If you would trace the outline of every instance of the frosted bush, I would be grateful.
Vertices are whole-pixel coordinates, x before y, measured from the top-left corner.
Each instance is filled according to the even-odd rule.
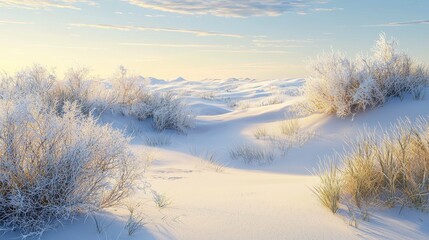
[[[191,113],[185,104],[181,100],[181,99],[171,93],[166,93],[155,96],[152,105],[156,107],[153,112],[153,116],[154,128],[161,131],[165,129],[171,129],[176,130],[180,132],[185,132],[189,128],[193,127],[193,117]]]
[[[55,102],[54,90],[56,81],[55,75],[47,70],[47,69],[37,65],[34,66],[21,71],[12,76],[5,74],[1,77],[0,85],[0,89],[1,99],[22,99],[28,96],[37,96],[39,101],[41,101],[47,106],[52,107]]]
[[[372,51],[372,55],[368,57],[357,57],[356,60],[351,60],[341,53],[333,51],[320,56],[309,65],[312,73],[304,87],[304,95],[307,100],[307,107],[315,111],[322,111],[328,113],[335,113],[338,117],[343,117],[381,105],[391,97],[399,97],[402,99],[408,94],[412,94],[416,99],[420,99],[424,96],[424,92],[429,83],[429,74],[426,67],[415,64],[413,60],[405,54],[397,50],[397,44],[395,40],[388,40],[383,33],[380,37]]]
[[[351,100],[352,101],[354,105],[356,110],[363,111],[365,111],[367,107],[371,108],[381,104],[384,103],[385,99],[384,95],[381,91],[379,87],[379,86],[375,80],[368,76],[363,79],[360,83],[358,87],[356,88]]]
[[[91,112],[101,112],[106,109],[126,115],[134,117],[140,120],[153,119],[153,124],[154,128],[161,131],[165,129],[172,129],[180,132],[184,132],[189,128],[193,126],[193,116],[186,105],[179,96],[171,93],[157,93],[146,89],[140,78],[129,75],[126,69],[121,67],[119,72],[115,77],[111,79],[111,88],[107,87],[101,82],[91,81],[87,79],[88,75],[88,70],[81,68],[68,70],[65,77],[64,81],[57,81],[56,75],[43,67],[36,65],[19,72],[14,76],[10,76],[6,74],[0,75],[0,97],[3,99],[21,99],[30,96],[36,97],[47,109],[55,109],[58,114],[63,114],[63,108],[66,102],[75,102],[79,107],[80,111],[87,115]]]
[[[82,112],[87,114],[94,109],[94,92],[98,90],[93,86],[91,82],[87,80],[88,74],[89,73],[88,69],[83,68],[75,69],[72,68],[67,71],[64,81],[60,83],[57,83],[57,86],[55,90],[55,96],[57,100],[57,104],[58,112],[61,112],[63,107],[66,102],[73,102],[77,103],[80,107]]]
[[[17,73],[14,80],[11,83],[15,89],[12,93],[15,97],[20,98],[29,95],[36,95],[42,98],[42,100],[48,100],[47,98],[51,95],[56,81],[56,77],[54,73],[50,72],[45,68],[38,65],[34,65],[34,66]]]
[[[349,115],[352,111],[350,102],[353,96],[350,90],[358,85],[358,76],[356,73],[356,67],[354,63],[348,59],[342,54],[338,52],[330,52],[318,57],[313,64],[312,62],[313,74],[306,83],[304,93],[310,105],[316,110],[322,110],[329,113],[333,112],[342,116]]]
[[[133,76],[128,73],[127,69],[121,66],[117,75],[112,81],[113,87],[112,85],[114,91],[112,96],[114,102],[119,104],[123,106],[132,106],[139,103],[144,102],[150,102],[151,95],[148,91],[144,89],[142,82],[138,77]]]
[[[102,82],[88,81],[86,69],[72,69],[67,72],[64,81],[58,81],[55,74],[43,67],[36,65],[12,76],[5,74],[0,75],[0,222],[3,230],[19,230],[23,237],[39,236],[62,221],[73,218],[77,214],[84,214],[117,204],[129,194],[137,175],[133,157],[128,147],[128,139],[108,125],[97,125],[97,119],[92,117],[92,112],[101,111],[107,108],[133,116],[141,120],[148,118],[154,118],[154,127],[159,130],[169,128],[182,131],[191,126],[192,118],[185,104],[174,94],[156,94],[144,88],[138,78],[130,78],[123,68],[110,87]]]
[[[59,115],[52,109],[47,108],[37,97],[29,97],[19,100],[13,100],[2,99],[0,105],[0,220],[3,230],[17,230],[21,232],[23,237],[36,236],[53,227],[60,222],[71,218],[77,214],[90,212],[114,205],[130,193],[136,174],[132,156],[127,146],[128,141],[121,132],[113,130],[109,125],[99,126],[94,118],[81,115],[76,104],[64,103],[64,114]]]
[[[145,89],[142,83],[138,78],[133,76],[129,76],[126,69],[120,67],[120,72],[116,78],[112,79],[112,88],[107,95],[107,100],[112,109],[125,115],[130,115],[135,117],[140,120],[144,120],[150,117],[154,109],[151,103],[152,101],[152,93],[151,93]]]
[[[160,131],[167,129],[172,129],[180,132],[184,132],[189,128],[193,127],[193,116],[184,102],[176,95],[170,92],[164,93],[154,93],[147,90],[139,79],[128,74],[126,68],[121,68],[119,75],[114,81],[113,88],[111,92],[111,101],[113,108],[126,115],[133,116],[140,120],[144,120],[148,118],[153,118],[153,127]]]
[[[45,68],[38,65],[33,66],[17,73],[15,76],[3,75],[0,80],[0,93],[3,99],[22,99],[30,96],[35,97],[45,105],[48,109],[55,108],[58,113],[62,113],[65,102],[76,102],[81,109],[79,109],[87,114],[93,109],[93,102],[95,97],[92,93],[97,89],[92,89],[91,82],[85,79],[87,76],[88,71],[84,69],[70,69],[66,74],[64,81],[58,81],[56,75]]]

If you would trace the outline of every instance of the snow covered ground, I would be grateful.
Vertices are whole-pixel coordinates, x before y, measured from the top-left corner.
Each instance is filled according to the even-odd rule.
[[[212,239],[429,239],[429,215],[415,210],[394,208],[372,211],[369,221],[359,221],[357,227],[351,226],[345,206],[336,216],[321,205],[311,189],[319,180],[313,174],[320,160],[336,151],[343,151],[344,140],[355,135],[366,127],[388,126],[402,117],[414,118],[429,115],[429,100],[415,101],[411,99],[393,100],[381,107],[346,119],[342,119],[322,114],[314,114],[298,118],[303,131],[313,134],[311,138],[301,146],[292,147],[284,154],[274,147],[271,142],[255,139],[254,132],[262,128],[271,133],[281,132],[280,125],[290,114],[295,104],[302,100],[300,89],[304,79],[255,80],[251,79],[209,79],[202,81],[188,81],[181,78],[171,81],[146,78],[149,88],[161,91],[174,91],[184,97],[196,116],[195,128],[184,134],[167,131],[160,133],[153,131],[148,122],[139,122],[130,118],[107,113],[102,116],[102,121],[110,122],[117,128],[126,129],[134,138],[130,146],[142,162],[142,168],[150,161],[145,177],[151,188],[139,189],[129,200],[144,216],[145,226],[130,237],[124,228],[128,213],[124,208],[112,209],[96,216],[102,228],[98,233],[93,218],[77,219],[72,223],[45,233],[41,239]],[[231,158],[229,151],[244,143],[274,151],[275,156],[273,162],[268,164],[249,164]],[[152,198],[151,189],[166,196],[170,204],[162,209],[157,208]],[[161,146],[148,146],[152,139],[165,140],[168,144]],[[11,232],[0,238],[5,239],[15,237]]]

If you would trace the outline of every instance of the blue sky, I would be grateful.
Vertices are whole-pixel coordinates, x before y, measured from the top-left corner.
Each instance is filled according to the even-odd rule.
[[[362,52],[368,52],[381,31],[399,40],[400,48],[424,63],[429,63],[429,1],[425,0],[270,0],[263,1],[245,0],[189,0],[185,1],[167,0],[0,0],[0,69],[11,72],[36,63],[44,65],[62,72],[70,66],[87,66],[95,75],[106,76],[115,71],[119,65],[124,65],[137,74],[169,79],[180,76],[191,79],[239,77],[270,78],[304,77],[306,73],[305,68],[308,59],[331,47],[352,55]]]

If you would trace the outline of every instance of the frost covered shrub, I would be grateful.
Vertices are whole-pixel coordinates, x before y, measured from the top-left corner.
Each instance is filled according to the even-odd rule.
[[[88,70],[83,68],[74,69],[72,68],[67,71],[65,76],[64,81],[58,81],[56,75],[43,67],[36,65],[19,72],[14,76],[10,76],[6,74],[0,75],[0,98],[5,99],[21,99],[30,96],[36,97],[40,101],[49,109],[55,109],[58,114],[63,114],[63,109],[66,102],[75,102],[79,108],[81,112],[87,115],[91,112],[101,112],[107,109],[127,115],[135,117],[140,120],[153,119],[153,124],[154,128],[161,131],[165,129],[172,129],[180,132],[184,132],[193,126],[193,116],[185,103],[177,95],[170,93],[158,93],[146,89],[141,78],[130,76],[125,68],[121,67],[119,73],[111,79],[111,87],[106,87],[103,83],[88,80]]]
[[[0,103],[0,222],[3,230],[17,230],[21,232],[23,237],[42,235],[44,231],[53,227],[63,220],[67,220],[80,213],[86,213],[114,205],[129,194],[136,175],[133,164],[133,158],[127,146],[129,140],[124,138],[121,132],[113,130],[109,125],[99,126],[92,117],[83,116],[79,110],[77,105],[68,103],[64,104],[64,114],[58,115],[54,110],[47,107],[36,97],[29,97],[20,100],[10,99],[2,99]]]
[[[172,129],[180,132],[184,132],[189,128],[193,127],[193,116],[185,103],[176,95],[170,92],[164,93],[156,93],[146,90],[141,80],[133,76],[129,76],[126,69],[122,67],[119,74],[113,82],[113,86],[111,91],[110,100],[114,110],[118,111],[125,115],[133,116],[140,120],[144,120],[149,118],[153,118],[153,127],[160,131],[167,129]]]
[[[56,75],[40,65],[35,65],[18,72],[15,76],[3,75],[0,80],[0,94],[3,99],[22,99],[31,96],[35,97],[44,104],[44,106],[50,109],[55,108],[60,115],[63,111],[63,107],[66,102],[76,102],[80,108],[80,110],[87,114],[94,109],[93,106],[94,97],[92,93],[96,89],[92,89],[91,82],[85,79],[87,76],[88,71],[84,69],[70,69],[66,74],[64,81],[58,81]]]
[[[193,127],[193,117],[190,111],[187,107],[182,100],[175,95],[171,93],[164,93],[154,97],[152,104],[156,107],[153,112],[153,116],[154,128],[161,131],[165,129],[171,129],[176,130],[180,132],[185,132],[189,128]]]
[[[93,84],[89,81],[87,79],[89,71],[85,68],[81,68],[77,69],[71,68],[66,73],[65,78],[63,82],[57,82],[56,87],[54,93],[57,103],[57,112],[63,112],[63,107],[66,102],[75,102],[80,107],[82,112],[88,115],[90,111],[94,110],[94,92],[97,90]]]
[[[400,206],[407,206],[425,210],[429,210],[429,122],[424,119],[419,119],[413,124],[409,119],[401,120],[379,136],[369,131],[362,133],[358,141],[350,142],[348,151],[344,154],[334,156],[335,161],[344,163],[335,174],[330,171],[338,166],[332,166],[325,172],[320,173],[321,184],[316,187],[318,196],[324,205],[329,207],[332,200],[339,199],[343,202],[349,202],[362,210],[375,206],[385,206],[389,207]],[[341,188],[339,196],[337,190],[331,191],[333,182],[336,189]]]
[[[0,83],[0,91],[1,99],[22,99],[28,96],[35,96],[47,106],[49,107],[53,107],[55,103],[55,96],[54,92],[56,80],[56,76],[45,68],[37,65],[32,66],[34,67],[27,68],[19,72],[14,76],[12,76],[5,74],[2,75]]]
[[[309,104],[316,110],[322,110],[328,112],[335,112],[339,115],[347,115],[351,113],[350,104],[352,97],[351,93],[348,89],[355,85],[357,80],[356,77],[355,65],[343,55],[337,52],[331,52],[317,58],[312,66],[313,74],[305,85],[304,92],[306,98]]]
[[[419,99],[423,97],[423,93],[425,89],[429,84],[429,74],[426,67],[417,64],[407,55],[397,50],[397,45],[395,40],[388,40],[383,33],[380,37],[372,51],[372,55],[368,57],[357,57],[356,60],[351,60],[341,53],[333,51],[322,55],[312,62],[310,68],[312,73],[304,87],[304,94],[307,100],[308,107],[314,111],[323,111],[329,113],[334,113],[340,117],[344,117],[348,115],[381,105],[391,97],[400,97],[401,99],[406,95],[411,93],[415,98]]]
[[[113,91],[111,97],[111,101],[124,107],[128,106],[129,107],[142,103],[146,103],[150,102],[151,94],[146,90],[144,88],[142,81],[137,77],[129,75],[127,69],[121,66],[118,73],[116,75],[112,80],[112,89]]]

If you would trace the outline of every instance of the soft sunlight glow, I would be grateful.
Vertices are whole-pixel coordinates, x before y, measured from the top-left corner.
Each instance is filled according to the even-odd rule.
[[[93,0],[1,0],[0,5],[0,70],[11,72],[36,63],[53,68],[61,75],[69,66],[87,66],[94,75],[107,76],[116,70],[119,65],[124,65],[137,74],[169,79],[181,77],[197,80],[208,78],[248,77],[265,79],[274,78],[303,77],[307,74],[305,67],[308,58],[334,46],[352,55],[368,47],[381,31],[395,36],[410,53],[425,63],[429,62],[428,56],[422,53],[429,51],[429,46],[418,44],[429,39],[429,31],[425,31],[428,22],[425,9],[429,8],[429,3],[425,1],[408,2],[394,1],[352,1],[280,0],[258,1],[226,0],[220,1],[198,0],[181,1],[139,0],[109,1]],[[387,3],[391,12],[380,11]]]

